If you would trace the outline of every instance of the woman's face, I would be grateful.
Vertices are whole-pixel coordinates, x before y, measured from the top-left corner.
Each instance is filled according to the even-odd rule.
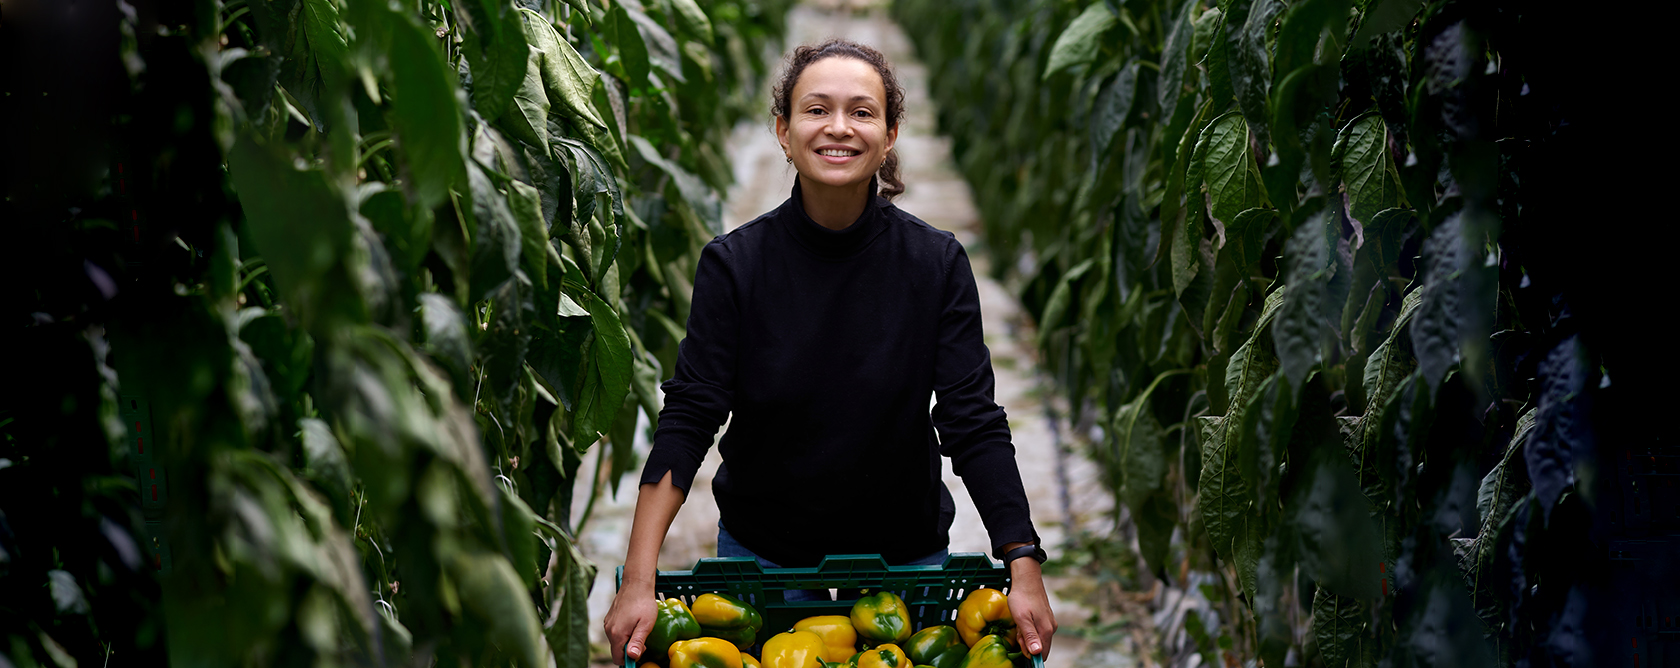
[[[842,188],[866,186],[881,165],[896,139],[897,127],[889,127],[886,116],[884,83],[874,67],[862,61],[844,57],[830,57],[807,65],[791,91],[788,118],[776,118],[776,130],[780,142],[807,188],[829,187]]]

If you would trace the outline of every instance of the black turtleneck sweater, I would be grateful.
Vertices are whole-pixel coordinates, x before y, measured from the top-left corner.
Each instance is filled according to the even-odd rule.
[[[813,566],[826,554],[880,553],[891,563],[905,563],[947,547],[951,499],[941,480],[940,455],[951,457],[982,517],[995,552],[1010,542],[1036,541],[1004,411],[993,399],[994,377],[982,330],[976,283],[964,249],[956,239],[874,196],[858,220],[840,232],[821,227],[803,212],[798,185],[782,206],[710,242],[704,249],[695,276],[692,308],[673,378],[664,384],[665,402],[641,483],[658,483],[668,471],[685,495],[720,425],[731,420],[719,447],[724,461],[713,485],[723,524],[744,547],[783,567]]]

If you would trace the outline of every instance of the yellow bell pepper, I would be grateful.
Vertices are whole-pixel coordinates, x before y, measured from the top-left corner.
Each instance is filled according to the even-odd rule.
[[[999,635],[987,635],[980,638],[970,649],[962,664],[962,668],[1013,668],[1013,660],[1022,655],[1010,652],[1010,645]]]
[[[764,642],[762,654],[765,668],[824,668],[823,652],[825,648],[821,637],[811,631],[796,631],[777,634]]]
[[[725,594],[707,593],[697,597],[691,609],[692,615],[698,623],[704,635],[728,640],[742,650],[756,643],[756,635],[762,627],[763,621],[761,615],[750,605]]]
[[[895,644],[887,643],[865,651],[858,656],[857,668],[911,668],[911,663],[903,650]]]
[[[668,648],[669,668],[744,668],[741,652],[731,642],[717,638],[703,637],[675,642]]]
[[[969,594],[959,606],[956,621],[956,627],[964,642],[972,649],[984,635],[997,635],[1012,648],[1016,643],[1016,631],[1006,595],[996,589],[976,589]]]
[[[875,594],[862,596],[853,606],[850,612],[850,619],[859,636],[863,638],[867,646],[905,642],[912,635],[912,625],[907,607],[901,598],[889,591],[882,591]]]
[[[763,668],[759,661],[748,654],[743,653],[741,656],[743,664],[743,668]]]
[[[849,617],[838,615],[825,615],[806,618],[796,623],[793,628],[797,631],[808,631],[820,636],[824,645],[823,660],[829,662],[844,662],[856,652],[858,635]]]

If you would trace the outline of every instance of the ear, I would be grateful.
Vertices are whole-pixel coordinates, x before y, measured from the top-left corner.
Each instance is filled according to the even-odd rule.
[[[776,116],[774,120],[775,126],[775,133],[780,145],[786,153],[790,148],[789,135],[789,125],[786,119],[780,116]]]
[[[896,143],[896,139],[899,133],[899,126],[895,124],[888,129],[886,136],[885,152],[893,149]]]

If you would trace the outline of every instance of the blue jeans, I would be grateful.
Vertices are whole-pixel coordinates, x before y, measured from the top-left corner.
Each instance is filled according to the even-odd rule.
[[[717,557],[752,557],[762,568],[780,568],[780,566],[752,552],[741,544],[729,533],[720,520],[718,524]],[[834,600],[828,590],[790,590],[784,590],[784,599],[789,602]],[[894,565],[935,566],[942,565],[948,556],[948,550],[942,549],[934,553],[907,563]]]

